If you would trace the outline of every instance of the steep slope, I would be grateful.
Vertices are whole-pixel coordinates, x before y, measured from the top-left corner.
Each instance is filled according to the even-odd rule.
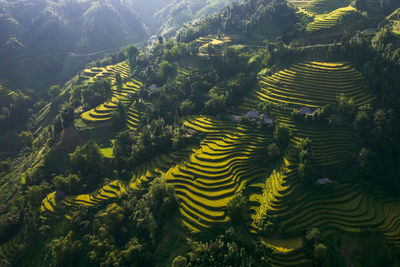
[[[222,32],[229,34],[237,34],[253,41],[261,41],[267,38],[272,40],[279,36],[286,38],[292,34],[295,30],[294,25],[298,22],[298,18],[295,13],[295,9],[289,6],[286,1],[276,0],[256,0],[254,1],[245,1],[239,3],[235,2],[214,15],[209,17],[202,21],[194,24],[194,27],[189,27],[183,28],[180,32],[181,40],[187,41],[191,41],[199,37],[209,34],[217,34]]]
[[[40,88],[47,89],[48,85],[66,81],[87,63],[94,60],[131,43],[140,43],[148,39],[149,35],[148,30],[129,2],[123,1],[9,1],[2,0],[0,4],[0,28],[2,32],[0,39],[0,68],[3,76],[7,76],[11,83],[20,88]],[[29,78],[30,84],[23,82]],[[21,80],[21,73],[26,78]]]
[[[2,74],[18,87],[23,88],[30,87],[36,88],[67,81],[72,76],[87,63],[115,51],[131,43],[142,44],[148,40],[151,35],[173,35],[184,23],[210,14],[229,4],[234,0],[196,1],[164,1],[154,0],[150,1],[134,0],[115,1],[111,0],[101,1],[90,0],[80,1],[76,0],[70,1],[65,0],[57,1],[18,1],[0,0],[0,56],[2,60],[0,67]],[[20,78],[20,72],[31,79],[30,85],[23,83]]]
[[[136,13],[126,3],[117,1],[61,1],[57,2],[47,1],[41,1],[29,3],[25,2],[20,2],[2,1],[0,4],[4,14],[5,19],[9,24],[20,26],[8,36],[15,37],[24,44],[38,52],[44,51],[57,53],[59,54],[72,51],[76,53],[118,47],[128,44],[130,42],[136,42],[148,36],[146,31]],[[12,29],[11,25],[8,28],[9,33]]]
[[[154,19],[160,26],[158,33],[165,36],[170,36],[174,35],[179,28],[185,23],[189,22],[195,19],[199,19],[212,14],[218,11],[233,2],[238,2],[241,0],[214,0],[210,1],[206,0],[199,0],[191,1],[186,0],[182,1],[176,1],[171,3],[165,7],[154,14]]]

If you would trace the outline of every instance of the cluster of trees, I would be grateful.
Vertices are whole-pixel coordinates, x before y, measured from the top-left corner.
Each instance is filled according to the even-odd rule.
[[[164,236],[164,227],[176,217],[178,203],[174,188],[166,183],[163,178],[156,178],[150,185],[148,192],[141,196],[128,195],[120,201],[109,205],[93,214],[86,209],[81,210],[73,216],[70,230],[66,235],[54,239],[49,243],[45,258],[46,263],[56,266],[68,266],[72,263],[79,265],[116,266],[153,266],[155,261],[154,253]]]
[[[395,0],[377,0],[379,1],[373,0],[355,0],[355,5],[357,9],[363,11],[367,11],[370,15],[374,14],[375,15],[389,15],[394,9],[398,8],[398,2]]]
[[[92,188],[101,182],[103,178],[112,172],[105,164],[105,160],[100,151],[98,146],[94,140],[88,140],[90,141],[83,146],[78,146],[73,153],[69,155],[70,166],[72,167],[72,170],[84,179],[82,182],[86,182],[85,184],[91,185]],[[69,177],[72,179],[79,180],[79,178],[75,178]]]
[[[316,266],[329,266],[329,258],[333,259],[329,255],[329,251],[328,247],[325,243],[318,228],[312,226],[306,233],[303,239],[304,249],[305,253],[308,257]],[[338,246],[336,243],[336,247]]]
[[[399,254],[396,248],[388,244],[384,237],[378,232],[368,229],[358,233],[336,234],[327,237],[323,237],[319,229],[315,227],[307,229],[303,238],[303,251],[308,259],[308,264],[315,266],[340,266],[348,264],[353,265],[370,265],[375,266],[379,265],[390,266],[394,266],[398,265]],[[349,253],[349,257],[343,257],[342,250],[347,249]],[[352,249],[348,250],[350,246]]]
[[[307,137],[308,138],[301,139],[301,140],[298,146],[299,153],[298,154],[298,168],[297,166],[298,173],[303,183],[308,184],[313,182],[314,181],[313,172],[313,167],[312,163],[313,159],[311,145],[311,139]]]
[[[275,127],[274,135],[274,139],[278,145],[279,147],[279,148],[283,150],[287,148],[292,133],[288,125],[286,124],[280,123],[282,124],[277,124]]]
[[[59,113],[56,115],[52,129],[54,134],[56,135],[60,133],[63,129],[70,127],[73,123],[75,118],[74,112],[74,108],[71,104],[67,103],[65,103],[61,108]]]
[[[12,163],[10,159],[7,159],[3,161],[0,161],[0,173],[5,173],[9,172],[12,168]]]
[[[13,235],[15,235],[22,225],[23,221],[23,213],[18,210],[18,209],[14,208],[0,215],[0,242],[3,243],[10,239]]]
[[[243,35],[254,37],[255,39],[264,40],[265,38],[274,39],[278,36],[291,36],[295,31],[295,25],[298,19],[293,8],[289,7],[285,1],[279,0],[250,0],[252,1],[236,2],[220,11],[219,13],[204,20],[193,26],[186,26],[177,35],[181,41],[188,42],[205,35],[210,34],[216,34],[220,32],[229,33],[237,33]]]
[[[183,115],[188,115],[200,113],[214,115],[220,115],[232,106],[236,106],[244,95],[253,87],[255,82],[252,65],[248,64],[249,54],[233,48],[225,48],[223,56],[206,58],[204,64],[208,64],[211,67],[196,71],[189,69],[188,74],[178,73],[176,67],[167,61],[161,60],[156,69],[146,72],[143,78],[149,84],[164,84],[148,92],[145,88],[138,94],[144,99],[145,103],[143,110],[147,112],[146,121],[148,123],[154,119],[162,118],[169,124],[175,122],[177,118]],[[171,48],[172,49],[180,45],[176,45]]]
[[[104,102],[111,97],[112,92],[110,79],[105,78],[103,79],[97,79],[92,83],[85,85],[77,84],[72,87],[70,103],[74,106],[77,107],[81,105],[87,109],[93,108],[99,105]]]
[[[32,109],[34,102],[33,97],[18,90],[13,96],[7,99],[5,94],[1,96],[0,111],[0,126],[4,129],[14,129],[16,125],[20,127],[26,122],[26,118],[35,110]]]
[[[366,39],[363,35],[359,35],[346,46],[347,53],[352,55],[353,61],[362,72],[365,78],[363,85],[363,89],[369,93],[373,93],[376,97],[375,102],[370,105],[362,106],[354,109],[351,118],[356,136],[355,137],[354,149],[355,153],[354,157],[360,179],[366,180],[397,195],[400,184],[397,178],[399,174],[400,161],[399,144],[395,137],[400,135],[400,109],[398,103],[400,96],[397,86],[400,82],[399,68],[400,64],[399,56],[400,49],[398,36],[394,35],[390,28],[383,27],[375,36],[372,40]]]
[[[192,239],[187,241],[187,249],[188,251],[185,256],[179,256],[174,259],[173,264],[174,267],[183,266],[268,266],[268,257],[271,253],[271,250],[261,243],[253,240],[247,235],[237,231],[233,228],[228,228],[216,238],[211,238],[207,241]]]
[[[117,135],[114,147],[114,154],[116,159],[117,167],[120,171],[129,172],[133,166],[144,162],[152,158],[156,155],[161,153],[165,153],[182,148],[197,141],[195,138],[188,138],[186,131],[184,128],[176,124],[171,125],[167,125],[163,119],[159,119],[157,120],[152,120],[150,124],[145,125],[136,135],[132,136],[129,131],[122,131]]]

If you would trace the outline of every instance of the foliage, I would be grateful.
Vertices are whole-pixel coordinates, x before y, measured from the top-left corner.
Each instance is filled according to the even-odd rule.
[[[267,155],[269,159],[274,160],[278,160],[280,158],[281,154],[281,152],[278,146],[275,142],[273,142],[267,146]]]
[[[338,106],[339,111],[344,115],[351,120],[351,119],[354,115],[356,107],[352,98],[346,97],[343,93],[337,96]]]
[[[73,195],[79,193],[79,187],[81,180],[81,178],[75,174],[69,174],[65,176],[63,175],[58,175],[54,177],[52,181],[56,190],[61,191],[69,195]]]
[[[175,67],[170,63],[166,61],[162,61],[159,65],[159,75],[161,82],[164,82],[169,79],[176,75],[177,71]]]
[[[313,182],[313,177],[312,173],[313,167],[312,163],[313,159],[311,147],[311,139],[307,137],[308,138],[302,139],[301,139],[299,144],[298,145],[299,154],[298,155],[298,165],[297,169],[301,179],[302,179],[303,183],[309,183]]]
[[[177,256],[173,261],[172,266],[175,267],[185,267],[187,263],[187,259],[185,257],[181,256]]]
[[[71,264],[75,264],[79,262],[82,252],[82,243],[77,240],[73,240],[73,233],[71,230],[67,235],[58,239],[54,239],[49,245],[49,254],[46,255],[47,258],[51,260],[51,264],[54,266],[70,266]]]
[[[126,53],[127,51],[129,64],[133,69],[135,67],[136,61],[138,59],[136,59],[139,54],[139,50],[136,45],[131,45],[126,48]]]
[[[61,89],[60,85],[52,85],[54,86],[50,86],[48,93],[49,96],[53,99],[54,99],[61,93]]]
[[[165,153],[172,150],[176,150],[184,147],[194,141],[186,137],[186,132],[179,125],[167,125],[163,119],[150,121],[152,122],[141,129],[141,132],[134,136],[130,136],[129,131],[122,132],[117,136],[114,151],[117,162],[120,169],[129,168],[130,166],[139,164],[153,157],[157,153]]]
[[[44,177],[48,179],[50,177],[57,174],[61,173],[66,170],[70,168],[68,155],[65,150],[61,147],[59,147],[48,151],[50,152],[45,155],[42,170]]]
[[[32,147],[33,135],[31,131],[23,131],[17,135],[21,143],[24,147]]]
[[[241,227],[245,227],[248,223],[249,219],[248,210],[248,206],[246,198],[240,194],[236,194],[230,201],[227,205],[227,214],[231,220],[232,224]]]
[[[271,252],[262,245],[251,242],[245,244],[237,237],[241,236],[230,228],[226,231],[224,235],[221,235],[214,239],[205,242],[193,240],[188,240],[189,251],[186,256],[187,262],[187,266],[215,266],[219,265],[226,266],[264,266],[266,259]]]
[[[178,207],[178,200],[175,194],[175,190],[173,186],[167,184],[166,180],[161,178],[156,178],[152,182],[147,195],[148,207],[150,207],[157,221],[161,223],[165,218],[170,216],[176,212]]]
[[[314,258],[315,258],[317,263],[322,266],[326,265],[325,261],[326,262],[328,258],[328,249],[326,245],[319,243],[321,244],[316,244],[314,247]]]
[[[10,171],[12,167],[12,163],[10,159],[6,159],[8,160],[0,161],[0,173],[7,172],[9,172]]]
[[[119,103],[117,107],[113,112],[112,114],[111,121],[114,129],[118,131],[122,129],[123,129],[124,125],[125,127],[127,115],[126,112],[125,107],[123,104]]]
[[[100,178],[103,173],[104,169],[104,159],[101,153],[100,153],[98,145],[93,140],[89,140],[83,147],[78,146],[73,153],[70,154],[70,159],[71,167],[76,171],[80,173],[80,175],[83,179],[83,181],[87,181],[89,184],[94,182]]]
[[[68,103],[67,103],[63,105],[62,106],[60,112],[62,120],[62,124],[63,128],[67,128],[67,127],[71,126],[74,120],[74,109],[72,105]]]
[[[79,85],[73,86],[72,93],[71,92],[72,97],[71,101],[80,103],[88,109],[94,108],[104,102],[111,97],[112,90],[111,89],[111,83],[109,79],[105,78],[106,79],[96,79],[94,82],[87,85]]]
[[[285,1],[277,0],[270,0],[266,1],[260,0],[255,0],[251,1],[245,1],[242,3],[234,3],[230,6],[224,9],[216,15],[210,17],[196,25],[195,29],[188,27],[178,33],[178,39],[186,42],[205,35],[213,33],[215,34],[220,32],[244,34],[248,36],[261,36],[273,39],[280,35],[289,36],[293,31],[294,25],[297,21],[295,11],[288,6]]]
[[[279,147],[284,148],[287,146],[291,135],[291,131],[288,125],[286,124],[278,124],[275,126],[274,137],[275,141],[276,141],[279,146]]]
[[[21,215],[21,212],[16,209],[15,209],[0,215],[0,242],[4,243],[5,242],[10,239],[13,235],[15,235],[22,225],[23,221],[23,219]]]

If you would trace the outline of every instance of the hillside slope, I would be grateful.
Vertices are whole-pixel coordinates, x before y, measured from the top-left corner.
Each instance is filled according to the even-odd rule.
[[[171,1],[142,1],[138,0],[126,1],[115,1],[111,0],[101,1],[88,0],[82,1],[75,0],[71,1],[16,1],[0,0],[0,9],[0,70],[6,71],[7,78],[18,87],[25,88],[29,86],[34,88],[46,87],[51,83],[64,82],[69,79],[88,62],[93,61],[132,43],[143,44],[154,34],[171,35],[183,24],[193,19],[203,17],[217,11],[231,2],[226,0],[202,1],[196,3],[182,1],[178,3]],[[21,82],[19,78],[20,73],[28,73],[23,76],[34,78],[30,85]]]

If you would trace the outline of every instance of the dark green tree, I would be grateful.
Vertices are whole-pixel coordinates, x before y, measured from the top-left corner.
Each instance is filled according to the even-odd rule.
[[[31,131],[23,131],[17,135],[21,143],[24,147],[32,147],[33,137],[33,135]]]
[[[229,202],[227,205],[227,214],[231,220],[232,224],[233,224],[239,227],[243,227],[246,226],[249,220],[249,216],[248,212],[249,208],[247,204],[246,198],[242,195],[240,194],[236,194]]]
[[[93,140],[89,140],[89,142],[82,147],[78,146],[73,153],[70,154],[70,162],[73,169],[81,174],[82,179],[88,179],[88,182],[94,182],[101,176],[103,172],[105,167],[104,163],[104,159],[102,155],[99,150],[98,145]]]
[[[281,148],[285,148],[287,146],[291,136],[291,131],[288,125],[286,124],[282,124],[282,123],[276,125],[274,133],[274,138],[278,144]]]

